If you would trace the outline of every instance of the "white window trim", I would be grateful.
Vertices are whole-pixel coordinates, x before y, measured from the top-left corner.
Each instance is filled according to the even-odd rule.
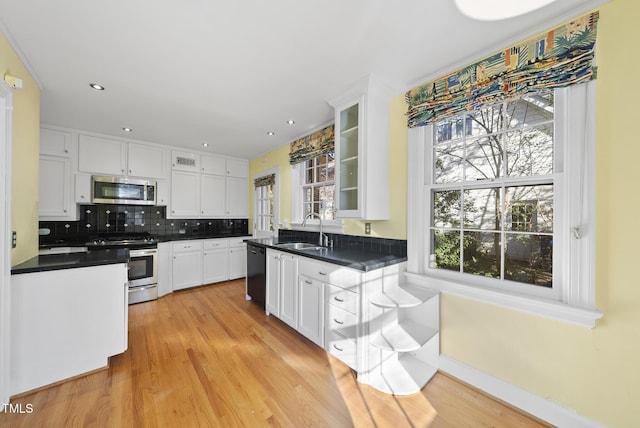
[[[483,286],[481,281],[476,281],[472,275],[466,275],[462,281],[435,274],[427,268],[429,255],[425,253],[425,243],[429,232],[424,220],[429,212],[429,199],[424,190],[425,185],[424,170],[429,157],[425,141],[431,141],[432,125],[409,129],[408,184],[408,255],[407,274],[412,280],[447,293],[593,329],[597,320],[604,315],[595,308],[595,88],[594,81],[559,90],[563,92],[557,96],[557,114],[568,118],[567,127],[557,120],[561,143],[555,150],[561,150],[564,172],[564,194],[556,194],[555,198],[560,218],[556,218],[557,230],[565,230],[568,235],[563,240],[565,245],[554,246],[560,257],[554,257],[554,261],[560,261],[558,268],[562,269],[562,282],[558,298],[527,295]]]
[[[273,213],[274,230],[271,236],[277,236],[278,228],[282,226],[280,220],[280,169],[278,166],[260,172],[253,175],[253,180],[273,174],[275,175],[275,184],[273,188],[273,200],[274,204],[273,209]],[[253,236],[258,237],[256,234],[257,215],[258,211],[255,187],[253,187]],[[259,236],[265,236],[263,233]]]
[[[318,231],[320,224],[318,219],[308,219],[305,226],[301,226],[304,220],[303,216],[302,201],[302,193],[301,189],[303,184],[304,168],[304,162],[292,165],[292,220],[290,223],[292,229],[304,231]],[[344,229],[344,225],[343,221],[339,219],[333,220],[323,220],[323,232],[334,233],[343,233]]]

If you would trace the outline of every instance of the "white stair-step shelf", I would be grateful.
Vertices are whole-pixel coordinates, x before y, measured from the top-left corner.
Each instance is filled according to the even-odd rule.
[[[369,384],[380,391],[396,395],[407,395],[419,392],[436,373],[439,350],[439,293],[413,284],[403,283],[392,287],[371,298],[369,312],[371,321],[370,362],[373,369],[370,375]]]

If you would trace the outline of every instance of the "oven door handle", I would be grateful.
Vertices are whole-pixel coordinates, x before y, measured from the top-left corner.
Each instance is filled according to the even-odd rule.
[[[130,257],[137,257],[142,256],[153,255],[157,254],[157,250],[156,249],[152,249],[150,250],[130,250]]]

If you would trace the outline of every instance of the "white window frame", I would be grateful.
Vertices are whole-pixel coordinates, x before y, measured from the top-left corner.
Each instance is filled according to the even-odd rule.
[[[316,218],[310,218],[306,221],[305,226],[301,225],[304,221],[304,213],[303,206],[304,202],[305,180],[305,161],[292,165],[292,220],[291,225],[294,230],[304,230],[315,231],[319,230],[320,221]],[[322,220],[323,232],[334,233],[343,233],[344,229],[344,225],[342,219],[336,219],[332,220]]]
[[[495,286],[502,280],[482,278],[473,275],[444,272],[429,267],[428,243],[430,239],[429,220],[431,215],[430,192],[426,176],[430,174],[433,131],[433,125],[409,129],[408,186],[408,276],[414,280],[441,291],[516,310],[591,328],[602,315],[595,307],[595,82],[586,83],[555,90],[555,140],[554,155],[563,161],[556,165],[554,181],[554,270],[559,270],[560,283],[551,290],[536,291],[536,286],[508,287]]]
[[[273,174],[275,175],[275,183],[273,186],[273,213],[272,211],[274,231],[265,231],[257,229],[257,223],[259,207],[258,206],[258,196],[255,186],[253,190],[253,237],[262,237],[277,236],[278,230],[280,226],[280,200],[279,196],[280,192],[280,171],[279,167],[275,167],[256,174],[253,176],[253,180]]]

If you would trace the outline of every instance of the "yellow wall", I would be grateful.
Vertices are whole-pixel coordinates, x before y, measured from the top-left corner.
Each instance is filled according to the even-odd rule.
[[[632,77],[640,67],[638,55],[634,54],[639,39],[633,32],[640,14],[640,3],[635,0],[615,0],[601,7],[598,33],[597,128],[596,192],[597,196],[597,261],[596,268],[597,306],[605,314],[593,330],[586,329],[452,296],[443,295],[441,318],[442,323],[441,346],[442,353],[508,382],[570,408],[587,417],[613,427],[635,427],[640,425],[640,285],[637,278],[635,255],[640,236],[636,226],[640,203],[637,174],[640,150],[634,124],[640,116],[640,86]]]
[[[11,257],[12,266],[17,264],[36,255],[38,250],[38,235],[39,159],[40,91],[35,81],[31,76],[4,36],[0,33],[0,72],[2,76],[7,73],[23,80],[23,89],[13,90],[12,153],[12,230],[17,232],[17,247],[12,250]]]
[[[398,239],[406,239],[407,193],[406,176],[408,143],[407,138],[408,133],[405,122],[398,122],[397,117],[402,117],[406,109],[403,95],[399,95],[390,102],[390,148],[389,152],[390,186],[389,202],[390,200],[390,219],[383,221],[371,221],[371,236]],[[291,192],[291,175],[292,169],[289,163],[289,146],[288,144],[250,161],[249,171],[251,179],[261,172],[277,166],[280,168],[280,223],[303,220],[292,218]],[[364,235],[364,221],[345,220],[344,225],[344,233],[352,235]],[[251,196],[249,203],[250,225],[253,225],[253,199]],[[250,195],[253,195],[252,182],[250,182]]]
[[[635,254],[640,241],[636,217],[640,209],[637,171],[640,160],[640,145],[634,124],[640,116],[640,86],[634,77],[640,66],[640,57],[635,53],[638,39],[632,31],[640,14],[640,3],[635,0],[615,0],[601,7],[598,33],[597,128],[597,240],[597,261],[596,268],[597,306],[605,315],[592,330],[445,294],[441,302],[441,353],[505,381],[574,410],[580,414],[611,427],[636,427],[640,422],[640,338],[640,284],[637,279]],[[390,190],[391,220],[372,223],[373,236],[406,239],[406,194],[407,136],[403,95],[398,95],[391,103]],[[267,154],[267,167],[280,163],[282,172],[291,173],[287,161],[288,146]],[[281,194],[283,205],[282,218],[290,219],[290,181]],[[363,225],[358,221],[345,222],[345,233],[363,235]],[[252,173],[261,169],[260,158],[251,162]]]

